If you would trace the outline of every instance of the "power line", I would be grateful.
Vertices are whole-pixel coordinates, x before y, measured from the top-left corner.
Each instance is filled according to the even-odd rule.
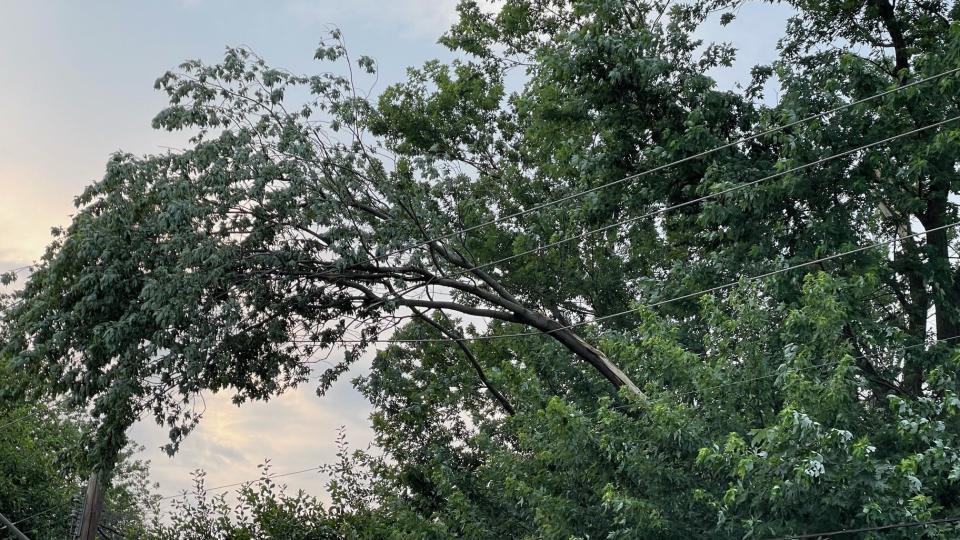
[[[27,265],[25,266],[24,266],[0,272],[0,274],[7,273],[19,273],[23,271],[31,269],[34,265]]]
[[[74,502],[72,501],[66,503],[62,503],[48,508],[39,512],[29,515],[14,522],[13,524],[16,525],[37,517],[48,514],[56,510],[58,510],[71,505]]]
[[[780,372],[761,376],[754,377],[717,385],[709,386],[692,391],[675,394],[679,397],[710,390],[718,389],[780,376]],[[256,479],[231,483],[205,489],[205,492],[216,491],[263,481],[264,477]],[[319,470],[323,467],[319,466],[306,469],[268,476],[267,479],[271,479],[296,475]],[[800,371],[828,366],[839,362],[841,360],[836,360],[798,368],[794,371]],[[176,498],[197,493],[195,491],[161,497],[159,500],[164,500]],[[935,340],[929,345],[960,339],[960,335]],[[924,342],[900,348],[906,350],[927,346],[928,342]],[[843,533],[862,532],[861,530],[851,530],[831,533],[817,533],[821,535],[826,535]],[[796,538],[806,538],[810,536],[791,536],[773,540],[788,540]],[[608,408],[613,410],[626,408],[633,405],[627,404]],[[866,358],[870,355],[855,356],[854,359]],[[406,408],[411,408],[418,405],[412,405]],[[955,520],[960,520],[960,518],[949,518]],[[898,525],[884,527],[892,528]]]
[[[801,165],[752,181],[717,192],[621,221],[500,259],[482,264],[457,272],[448,277],[455,277],[553,247],[616,227],[728,194],[779,177],[808,168],[913,134],[958,120],[960,115],[905,132]],[[540,209],[577,196],[586,194],[620,182],[631,180],[667,167],[710,154],[717,151],[794,125],[830,114],[849,107],[960,71],[959,67],[845,105],[783,125],[695,155],[601,186],[541,205],[454,233],[458,234]],[[532,332],[490,336],[464,337],[469,341],[496,338],[516,337],[555,332],[637,311],[633,309],[627,311],[543,332]],[[336,340],[337,343],[398,343],[447,342],[451,339],[387,340]],[[400,291],[395,295],[399,296],[429,284],[421,283]],[[420,247],[449,237],[450,235],[429,240],[414,247]],[[650,307],[690,297],[685,296],[642,307]],[[711,292],[733,285],[729,284],[702,292]],[[317,341],[303,340],[292,340],[297,343],[312,343]],[[388,254],[370,259],[366,262],[392,255]],[[413,248],[405,248],[391,253],[398,253]],[[822,259],[807,264],[814,264],[828,259]],[[383,304],[387,298],[377,301]],[[876,244],[868,248],[886,244]]]
[[[0,527],[0,531],[7,530],[7,535],[8,537],[12,536],[20,540],[29,540],[22,531],[17,528],[14,523],[12,523],[4,516],[0,513],[0,524],[4,525]]]
[[[937,524],[947,524],[956,522],[960,522],[960,516],[921,521],[900,523],[887,525],[849,529],[843,529],[825,532],[815,533],[809,533],[771,538],[765,540],[798,540],[833,536],[894,529]]]
[[[13,420],[7,422],[1,425],[0,426],[0,430],[2,430],[19,423],[31,417],[37,411],[31,410],[25,414]]]
[[[953,68],[888,90],[793,121],[773,127],[716,147],[604,184],[575,193],[472,226],[468,227],[367,259],[363,264],[383,259],[491,225],[519,217],[626,182],[690,161],[696,160],[718,152],[789,128],[801,124],[827,116],[888,95],[960,72],[960,68]],[[958,119],[956,117],[889,138],[846,152],[743,185],[673,206],[619,223],[623,224],[723,195],[727,193],[833,159],[952,121]],[[576,236],[474,268],[477,269],[496,264],[566,242],[583,236]],[[16,273],[30,268],[34,265],[27,265],[8,271]],[[617,224],[605,228],[585,233],[587,235],[605,230]]]
[[[772,373],[766,375],[751,377],[720,384],[702,387],[695,390],[691,390],[674,394],[674,397],[683,397],[708,391],[731,387],[766,379],[778,377],[782,373]],[[931,342],[924,342],[902,347],[901,350],[904,351],[929,345],[933,345],[960,339],[960,335],[957,335],[940,339],[936,339]],[[841,359],[795,368],[792,371],[798,372],[825,367],[839,363],[843,360]],[[624,404],[608,407],[609,410],[623,410],[634,406],[634,404]],[[403,411],[414,407],[421,406],[423,404],[413,404],[398,410]],[[853,360],[867,358],[871,355],[865,354],[853,357]],[[585,414],[595,414],[599,413],[601,409],[597,409]]]
[[[454,278],[525,256],[555,247],[576,240],[581,240],[593,235],[648,218],[664,214],[671,211],[713,199],[809,168],[877,146],[958,120],[960,116],[955,116],[948,119],[911,130],[810,162],[800,165],[751,181],[677,204],[648,212],[642,215],[618,221],[608,225],[565,238],[534,248],[499,259],[481,264],[456,272],[445,277]],[[397,292],[394,296],[397,297],[427,285],[427,283],[420,283]]]
[[[34,518],[42,516],[71,505],[73,501],[70,502],[59,504],[48,508],[39,512],[29,515],[14,522],[11,524],[14,526],[18,525]],[[40,524],[36,524],[28,528],[23,529],[24,532],[31,532],[37,529]]]
[[[478,341],[533,336],[541,336],[575,328],[626,315],[642,310],[712,293],[731,288],[743,282],[751,282],[805,267],[814,265],[880,247],[884,247],[906,239],[922,236],[930,233],[955,227],[960,225],[960,220],[949,224],[929,229],[925,231],[902,236],[897,236],[892,239],[874,243],[839,253],[795,264],[776,270],[770,271],[709,288],[660,301],[643,304],[637,307],[598,317],[591,320],[567,325],[563,325],[553,329],[543,331],[475,336],[465,336],[459,341]],[[458,341],[447,338],[422,338],[418,339],[381,340],[377,339],[363,340],[334,340],[338,343],[429,343]],[[322,343],[315,340],[290,340],[294,343]]]
[[[488,336],[463,337],[464,340],[476,341],[482,339],[494,339],[548,334],[624,315],[638,311],[697,296],[708,294],[732,287],[741,283],[741,279],[704,290],[644,305],[617,313],[595,318],[594,320],[565,326],[544,332],[526,332]],[[746,278],[744,282],[754,281],[800,268],[824,262],[878,247],[889,245],[896,241],[919,236],[960,225],[959,221],[950,224],[880,242],[790,266]],[[434,339],[398,340],[368,340],[367,343],[405,343],[448,342],[456,340],[441,338]],[[701,389],[696,392],[711,389],[721,388],[777,376],[780,374],[771,374]],[[263,478],[211,487],[205,491],[215,491],[257,482]],[[312,467],[308,469],[267,476],[268,479],[279,478],[318,470],[322,467]],[[169,495],[159,500],[164,500],[188,495],[186,492],[180,495]],[[822,367],[836,362],[828,362],[804,368]],[[341,343],[360,342],[360,340],[337,340]],[[311,341],[293,340],[298,343],[314,343]],[[936,341],[946,341],[959,336]]]
[[[940,126],[958,120],[960,116],[955,116],[948,119],[901,133],[811,162],[790,168],[771,175],[720,191],[660,209],[570,237],[565,238],[542,246],[496,260],[471,267],[446,276],[448,278],[455,278],[477,270],[493,266],[523,256],[554,247],[573,240],[583,239],[593,234],[668,212],[680,208],[718,197],[811,167],[907,136]],[[416,340],[336,340],[340,344],[351,343],[419,342]],[[393,297],[401,297],[405,294],[422,287],[428,286],[429,282],[413,285],[395,293]],[[375,306],[386,302],[389,298],[383,298],[372,305]],[[451,341],[448,339],[441,339],[438,341]],[[560,328],[553,331],[563,330]]]
[[[309,468],[285,473],[273,474],[269,475],[265,478],[262,477],[257,479],[242,481],[203,489],[206,492],[217,491],[234,487],[257,483],[266,480],[297,475],[309,472],[321,470],[324,466],[317,466]],[[159,500],[164,500],[182,497],[192,494],[197,494],[196,490],[189,492],[185,491],[180,494],[161,497]]]
[[[815,114],[765,130],[713,148],[598,186],[581,191],[519,211],[414,244],[365,260],[363,264],[385,259],[395,255],[416,249],[488,226],[493,225],[522,216],[617,185],[687,162],[692,161],[747,142],[787,129],[791,127],[827,116],[888,95],[956,73],[960,68],[955,68],[900,86]]]
[[[69,501],[52,506],[38,512],[31,514],[16,521],[12,524],[17,525],[23,523],[34,518],[48,514],[74,504],[74,500]],[[66,447],[62,449],[67,451],[78,448],[82,445],[82,441],[78,441],[77,443]],[[21,421],[25,418],[31,416],[29,414],[19,420]],[[34,525],[31,529],[27,529],[28,531],[37,528]]]
[[[0,424],[0,430],[2,430],[20,423],[34,415],[41,412],[50,412],[50,409],[42,410],[38,408],[33,408],[21,416],[4,424]],[[35,407],[39,407],[38,403]]]
[[[752,377],[715,385],[709,386],[675,394],[675,397],[684,397],[690,395],[703,393],[704,391],[715,390],[739,385],[766,379],[778,377],[782,373],[773,373],[765,375]],[[835,365],[843,360],[839,359],[792,369],[794,372],[798,372]],[[933,340],[930,345],[952,341],[960,338],[960,334],[950,337]],[[904,351],[928,345],[928,342],[924,342],[900,348]],[[609,409],[616,410],[629,408],[633,404],[627,404],[609,407]],[[865,354],[853,357],[854,360],[867,358],[871,355]]]
[[[778,377],[782,373],[774,373],[766,375],[753,377],[716,385],[709,386],[676,394],[677,397],[700,393],[709,390],[713,390],[735,386],[770,378]],[[265,480],[264,478],[236,482],[212,487],[203,490],[207,492],[217,491],[234,487],[252,484]],[[902,347],[902,351],[921,347],[960,339],[960,335],[936,339],[932,343],[924,342]],[[270,475],[265,479],[271,479],[297,475],[322,469],[322,465],[305,469],[283,473]],[[793,371],[802,371],[829,366],[840,362],[840,359],[797,368]],[[168,500],[197,493],[195,491],[161,497],[159,500]],[[631,404],[609,407],[614,410],[628,408]],[[865,358],[870,355],[863,354],[852,358],[857,359]],[[803,538],[801,537],[788,537],[792,538]]]

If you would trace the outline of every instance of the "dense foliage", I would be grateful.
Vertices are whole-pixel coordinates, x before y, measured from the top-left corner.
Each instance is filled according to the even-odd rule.
[[[5,403],[0,407],[0,512],[32,539],[60,540],[70,535],[76,519],[73,514],[79,511],[86,484],[83,432],[85,426],[79,416],[60,407]],[[133,457],[137,447],[129,446],[120,454],[118,466],[109,477],[104,496],[104,525],[130,538],[139,537],[145,534],[149,516],[152,512],[156,501],[149,479],[148,464]]]
[[[79,443],[79,433],[76,427],[62,421],[44,407],[4,407],[1,423],[4,427],[0,432],[0,512],[13,521],[27,520],[17,526],[27,530],[47,531],[38,538],[61,538],[70,527],[69,519],[64,518],[71,510],[71,499],[78,495],[82,481],[67,465],[71,460],[65,456],[67,450]],[[43,512],[57,508],[59,512]]]
[[[156,82],[172,103],[154,119],[156,128],[196,130],[191,148],[158,156],[114,155],[103,178],[78,198],[78,212],[4,315],[7,348],[27,381],[22,393],[49,392],[90,408],[99,423],[95,440],[103,463],[113,460],[130,424],[146,413],[171,428],[171,452],[198,419],[188,404],[197,391],[233,389],[237,401],[267,398],[305,381],[313,356],[334,346],[346,349],[345,361],[325,373],[320,394],[378,339],[395,339],[378,353],[370,376],[355,381],[375,407],[376,450],[344,456],[333,470],[330,505],[262,483],[244,489],[238,515],[216,498],[178,513],[176,527],[155,526],[159,537],[630,538],[755,537],[960,516],[960,369],[953,339],[960,336],[960,268],[956,262],[960,144],[957,75],[910,84],[960,66],[960,7],[938,0],[797,1],[774,64],[754,68],[749,86],[719,90],[707,72],[729,69],[736,52],[730,45],[700,43],[694,33],[711,16],[729,24],[738,1],[504,0],[493,15],[463,0],[458,23],[440,40],[463,59],[428,63],[372,101],[359,91],[361,74],[298,75],[272,68],[246,49],[229,49],[220,64],[188,62]],[[880,97],[661,169],[617,182],[785,123],[898,88]],[[351,59],[335,34],[316,51],[319,60],[376,71],[371,58]],[[885,538],[951,538],[958,532],[951,524],[887,530]],[[780,86],[775,104],[760,99],[774,78]],[[876,242],[884,246],[805,264]],[[513,74],[522,73],[520,90],[506,91]],[[539,205],[587,191],[558,205]],[[798,266],[762,279],[747,278]]]

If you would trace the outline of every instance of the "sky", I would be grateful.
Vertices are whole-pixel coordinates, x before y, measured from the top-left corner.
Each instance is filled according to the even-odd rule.
[[[434,58],[449,59],[451,54],[435,42],[455,19],[455,0],[113,0],[78,2],[71,0],[0,0],[0,120],[0,272],[27,265],[41,257],[52,227],[69,224],[75,195],[102,176],[104,164],[112,152],[156,153],[184,146],[186,135],[153,131],[149,121],[166,103],[153,86],[154,79],[188,58],[216,62],[226,46],[249,46],[274,66],[307,73],[323,69],[312,58],[316,45],[332,25],[341,29],[351,54],[373,56],[380,69],[376,91],[403,79],[406,68]],[[369,407],[346,378],[339,381],[325,398],[316,397],[313,386],[305,386],[270,401],[234,407],[226,395],[206,396],[205,418],[172,459],[158,449],[166,440],[166,432],[147,421],[133,427],[131,437],[147,448],[140,456],[151,461],[151,474],[163,496],[191,488],[190,472],[203,467],[210,487],[259,477],[258,465],[268,458],[275,473],[305,469],[334,460],[337,429],[343,426],[353,447],[364,448],[373,436],[368,424]],[[758,3],[742,6],[736,20],[725,28],[711,23],[701,33],[706,40],[733,41],[741,50],[734,68],[713,74],[722,88],[748,80],[751,66],[772,60],[790,10],[782,6]],[[310,472],[282,479],[288,486],[320,496],[326,479]],[[363,363],[351,376],[363,373]]]

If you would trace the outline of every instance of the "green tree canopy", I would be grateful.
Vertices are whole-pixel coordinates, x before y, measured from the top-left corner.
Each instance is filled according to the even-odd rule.
[[[88,428],[79,415],[59,406],[30,404],[3,401],[0,405],[0,512],[31,538],[59,540],[71,534],[74,523],[72,514],[79,511],[86,485],[89,462],[82,433]],[[117,458],[119,464],[109,476],[104,499],[105,516],[104,524],[131,537],[145,534],[149,515],[153,510],[155,499],[149,479],[148,463],[133,457],[139,447],[128,445]],[[10,374],[4,369],[6,379]]]
[[[376,71],[371,58],[350,59],[336,32],[316,52],[317,59],[350,69],[343,74],[298,75],[270,67],[249,50],[231,48],[216,65],[190,61],[156,81],[171,102],[153,121],[156,128],[196,131],[189,149],[153,156],[114,155],[104,178],[81,194],[73,223],[58,236],[4,317],[7,348],[26,379],[91,410],[98,423],[96,443],[105,462],[123,445],[125,429],[145,413],[171,428],[172,450],[198,419],[187,404],[198,391],[231,389],[237,401],[266,399],[306,380],[314,355],[335,346],[346,349],[345,360],[324,374],[321,393],[368,348],[390,335],[369,376],[355,381],[373,404],[379,454],[361,453],[345,476],[361,490],[335,504],[344,536],[612,538],[754,537],[926,519],[958,512],[957,336],[960,283],[956,246],[960,103],[954,71],[960,64],[960,7],[939,1],[789,2],[796,11],[779,43],[779,60],[753,69],[751,83],[742,89],[720,90],[708,73],[731,68],[734,47],[698,41],[695,30],[716,13],[729,24],[738,1],[505,0],[493,14],[461,1],[458,21],[440,41],[461,56],[451,63],[429,62],[373,100],[365,96],[354,70]],[[892,537],[951,536],[947,526],[896,529]],[[810,261],[881,242],[885,245],[808,265]],[[780,88],[775,104],[760,99],[774,79]],[[506,80],[521,71],[522,88],[508,92]],[[760,281],[744,278],[782,270]]]

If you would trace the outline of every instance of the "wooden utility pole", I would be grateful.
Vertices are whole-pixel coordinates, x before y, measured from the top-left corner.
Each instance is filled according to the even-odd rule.
[[[0,533],[5,531],[13,535],[16,539],[21,540],[29,540],[29,538],[16,528],[13,523],[9,521],[6,517],[0,514],[0,525],[4,526],[0,529]]]
[[[95,540],[97,533],[103,505],[103,476],[100,471],[94,471],[90,476],[88,481],[86,497],[81,518],[79,540]]]

